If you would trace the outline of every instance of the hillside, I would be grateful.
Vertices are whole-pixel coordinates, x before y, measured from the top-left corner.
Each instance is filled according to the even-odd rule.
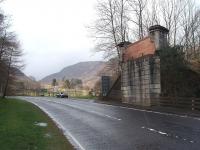
[[[36,81],[35,80],[33,77],[29,77],[26,75],[20,70],[15,68],[14,70],[13,68],[14,75],[15,73],[15,77],[16,85],[15,83],[16,88],[19,88],[17,83],[23,83],[25,88],[34,89],[36,89],[40,86],[38,82]]]
[[[11,68],[10,72],[11,74],[11,78],[10,78],[7,90],[7,94],[10,95],[24,95],[27,90],[38,90],[40,89],[40,85],[39,82],[38,82],[24,74],[20,69],[15,68]]]
[[[58,81],[63,79],[70,79],[74,78],[81,79],[85,85],[91,87],[93,83],[99,79],[98,77],[98,73],[105,67],[106,63],[102,61],[89,61],[85,62],[82,62],[69,66],[66,67],[59,72],[57,73],[52,74],[42,79],[40,82],[46,84],[50,84],[55,77]]]

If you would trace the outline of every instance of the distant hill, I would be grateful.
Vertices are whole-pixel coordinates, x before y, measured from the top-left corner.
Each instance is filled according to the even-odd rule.
[[[93,86],[90,84],[92,84],[99,79],[98,74],[105,66],[106,64],[106,62],[100,61],[88,61],[86,62],[82,62],[69,66],[66,67],[60,71],[60,72],[49,75],[41,80],[40,82],[44,84],[51,84],[52,81],[55,77],[59,82],[59,80],[66,79],[73,79],[71,78],[81,79],[85,85],[89,86],[89,87]]]
[[[39,83],[40,82],[38,82],[33,78],[35,77],[29,77],[20,70],[15,68],[12,69],[12,70],[15,75],[15,79],[17,82],[21,82],[25,84],[23,85],[27,88],[36,89],[40,86]]]
[[[11,70],[11,74],[12,72],[15,76],[16,80],[33,80],[31,79],[23,73],[20,69],[14,68],[12,68]]]
[[[23,73],[20,69],[16,68],[12,67],[14,68],[11,68],[10,72],[12,76],[12,80],[10,80],[7,91],[7,94],[12,95],[22,95],[26,94],[32,90],[32,91],[36,91],[36,90],[40,89],[40,83],[29,77]]]

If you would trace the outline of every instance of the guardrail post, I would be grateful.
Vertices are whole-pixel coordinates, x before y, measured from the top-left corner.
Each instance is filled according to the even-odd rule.
[[[194,103],[194,99],[192,99],[192,112],[195,108]]]

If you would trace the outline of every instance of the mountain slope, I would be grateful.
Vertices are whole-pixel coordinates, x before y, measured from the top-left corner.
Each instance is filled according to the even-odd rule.
[[[95,80],[98,76],[98,72],[102,70],[105,66],[105,62],[101,61],[90,61],[86,62],[82,62],[66,67],[59,72],[57,73],[52,74],[42,79],[40,82],[50,84],[55,77],[58,80],[62,80],[63,78],[68,79],[70,79],[75,78],[80,79],[84,81],[82,82],[90,80]]]
[[[16,88],[19,88],[17,84],[18,83],[23,83],[26,88],[28,87],[28,88],[32,89],[36,89],[40,87],[39,82],[36,81],[32,78],[34,77],[29,77],[20,70],[15,68],[13,71],[14,71],[15,76],[15,80],[17,83],[15,84]]]

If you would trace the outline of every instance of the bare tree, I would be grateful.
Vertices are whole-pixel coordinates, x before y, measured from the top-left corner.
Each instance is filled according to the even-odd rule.
[[[180,36],[181,35],[177,33],[183,32],[180,29],[181,22],[183,18],[181,18],[181,14],[183,14],[183,10],[184,12],[186,6],[188,5],[186,1],[184,0],[170,0],[164,1],[166,0],[161,0],[159,4],[160,8],[159,7],[160,11],[162,20],[164,26],[169,29],[168,40],[170,45],[175,45],[179,44],[180,41],[178,39]]]
[[[149,0],[148,2],[147,0],[147,5],[145,9],[144,8],[143,20],[144,18],[143,22],[145,29],[146,33],[148,31],[149,27],[154,25],[156,24],[160,24],[160,19],[159,12],[158,7],[159,9],[159,5],[157,1],[158,0]]]
[[[196,2],[198,0],[147,0],[105,0],[101,1],[98,1],[97,9],[98,17],[95,24],[92,29],[93,29],[93,36],[96,40],[96,51],[103,51],[106,56],[113,58],[117,56],[120,63],[120,57],[121,53],[119,48],[116,46],[120,43],[126,41],[133,41],[141,39],[148,34],[148,28],[153,25],[159,24],[164,26],[170,30],[168,39],[170,46],[180,45],[184,47],[187,58],[193,56],[199,57],[200,45],[200,9]]]
[[[199,46],[199,42],[198,37],[199,39],[200,23],[200,9],[195,6],[197,6],[194,0],[185,0],[187,4],[184,9],[183,13],[181,15],[182,18],[181,23],[181,30],[183,31],[181,37],[181,42],[180,40],[181,45],[183,45],[185,50],[186,56],[187,59],[191,59],[192,57],[197,56],[196,54]]]
[[[129,20],[134,23],[137,28],[138,39],[140,39],[144,38],[145,33],[144,20],[143,15],[144,17],[145,10],[147,7],[147,0],[129,0],[129,4],[131,8],[130,11],[131,9],[131,14],[133,15],[131,19]]]
[[[67,78],[63,83],[63,88],[68,89],[72,88],[71,87],[71,84],[69,80]]]
[[[92,34],[93,36],[96,40],[96,51],[103,51],[105,55],[105,58],[109,58],[116,57],[120,60],[120,50],[117,45],[122,42],[126,41],[129,39],[128,30],[129,30],[128,23],[129,20],[128,15],[128,5],[127,0],[105,0],[101,1],[98,1],[97,7],[97,11],[98,17],[93,27],[89,28],[92,29]]]
[[[164,23],[167,29],[168,27],[169,31],[172,31],[173,21],[174,7],[175,7],[174,4],[174,0],[166,0],[168,1],[164,0],[161,0],[160,3],[162,16]],[[170,41],[171,39],[171,32],[169,32],[168,40]]]
[[[12,86],[13,81],[15,78],[15,73],[16,69],[20,69],[23,65],[22,66],[22,62],[20,59],[22,55],[22,51],[19,43],[14,32],[11,32],[9,28],[10,24],[8,19],[7,18],[4,14],[0,12],[0,75],[1,73],[0,80],[0,95],[1,93],[3,98],[4,98],[8,92],[7,92]]]
[[[5,80],[4,85],[3,96],[2,96],[4,99],[7,94],[7,90],[10,85],[9,83],[11,83],[11,79],[14,79],[15,74],[15,70],[18,68],[19,70],[22,66],[21,63],[22,61],[20,59],[22,55],[22,50],[20,49],[20,45],[13,33],[9,33],[5,43],[6,47],[5,46],[6,51],[3,57],[2,58],[3,62],[7,65],[5,65],[6,67],[4,68],[6,72],[5,76]]]

